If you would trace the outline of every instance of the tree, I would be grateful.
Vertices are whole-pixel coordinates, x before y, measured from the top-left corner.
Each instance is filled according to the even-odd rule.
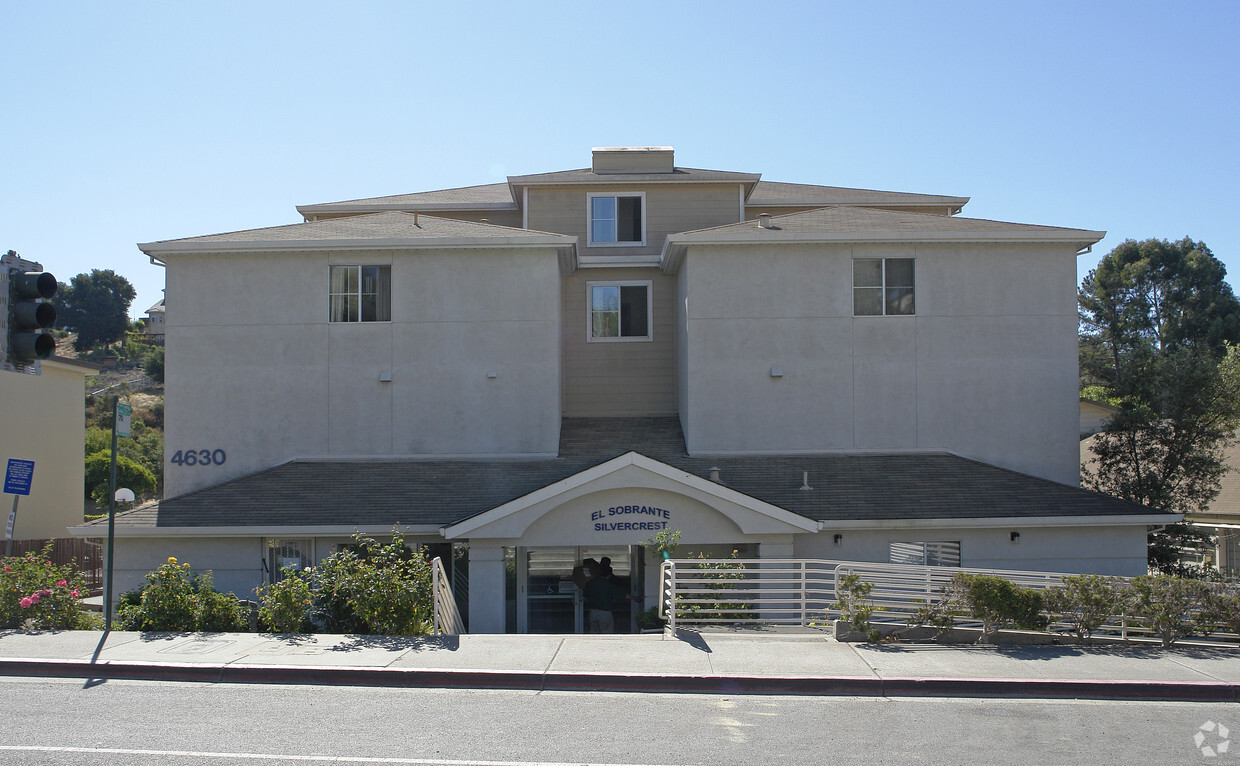
[[[60,283],[56,299],[58,323],[61,328],[76,332],[78,336],[74,348],[82,352],[99,344],[111,343],[123,337],[129,328],[129,308],[137,293],[127,279],[110,269],[95,269],[88,274],[82,273],[72,278],[69,284]]]
[[[1175,243],[1154,239],[1142,241],[1126,240],[1111,251],[1083,281],[1078,294],[1084,347],[1089,353],[1082,368],[1127,395],[1131,386],[1140,386],[1149,365],[1161,357],[1184,350],[1221,358],[1226,344],[1240,344],[1240,303],[1225,280],[1226,269],[1204,243],[1185,238]],[[1106,352],[1108,370],[1100,370],[1095,351],[1100,348]]]
[[[1240,425],[1240,353],[1233,344],[1240,342],[1240,303],[1224,280],[1226,270],[1204,244],[1187,238],[1173,244],[1164,240],[1126,241],[1109,253],[1083,281],[1079,293],[1082,333],[1081,380],[1099,384],[1119,409],[1103,433],[1093,437],[1093,457],[1081,466],[1083,486],[1151,506],[1182,513],[1205,510],[1217,494],[1225,467],[1222,450]],[[1208,545],[1208,536],[1184,525],[1174,525],[1150,537],[1150,561],[1155,570],[1188,574],[1179,562],[1180,548]]]
[[[110,466],[111,456],[110,451],[96,452],[87,456],[85,462],[85,476],[86,494],[101,505],[108,504],[110,481]],[[126,487],[132,489],[137,497],[155,491],[157,484],[157,478],[151,471],[131,458],[117,454],[117,488]]]

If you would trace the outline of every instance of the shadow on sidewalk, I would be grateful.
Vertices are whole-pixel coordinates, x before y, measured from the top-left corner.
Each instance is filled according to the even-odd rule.
[[[432,651],[455,651],[459,649],[460,640],[458,635],[426,636],[348,635],[339,643],[327,649],[333,652],[350,652],[368,649],[384,649],[392,651],[408,650],[413,652]]]

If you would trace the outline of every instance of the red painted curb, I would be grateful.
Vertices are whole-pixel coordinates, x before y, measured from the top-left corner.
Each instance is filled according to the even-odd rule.
[[[112,661],[96,663],[82,660],[0,659],[0,676],[17,676],[268,684],[344,685],[407,688],[454,688],[565,691],[899,697],[963,697],[1240,702],[1240,683],[1106,680],[956,678],[700,676],[643,674],[424,669],[326,666],[246,665],[219,665]]]

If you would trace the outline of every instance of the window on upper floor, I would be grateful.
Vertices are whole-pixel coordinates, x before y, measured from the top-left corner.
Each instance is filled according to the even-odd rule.
[[[645,244],[645,219],[644,212],[645,196],[642,192],[622,194],[588,193],[588,246],[641,246]]]
[[[853,260],[854,272],[854,316],[901,315],[915,315],[914,284],[914,258],[859,258]]]
[[[961,567],[961,543],[957,541],[941,542],[891,542],[889,549],[889,561],[893,564],[903,564],[925,566],[938,566]]]
[[[651,327],[652,323],[651,281],[634,282],[587,282],[587,297],[589,304],[587,339],[592,342],[615,341],[646,341],[652,339]]]
[[[330,322],[367,322],[390,321],[391,313],[390,266],[334,265],[330,267]]]

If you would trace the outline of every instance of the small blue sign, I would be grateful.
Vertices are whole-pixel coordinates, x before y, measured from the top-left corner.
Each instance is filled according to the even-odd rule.
[[[8,462],[3,492],[7,494],[24,495],[29,496],[31,489],[32,477],[35,464],[34,460],[24,460],[11,458]]]

